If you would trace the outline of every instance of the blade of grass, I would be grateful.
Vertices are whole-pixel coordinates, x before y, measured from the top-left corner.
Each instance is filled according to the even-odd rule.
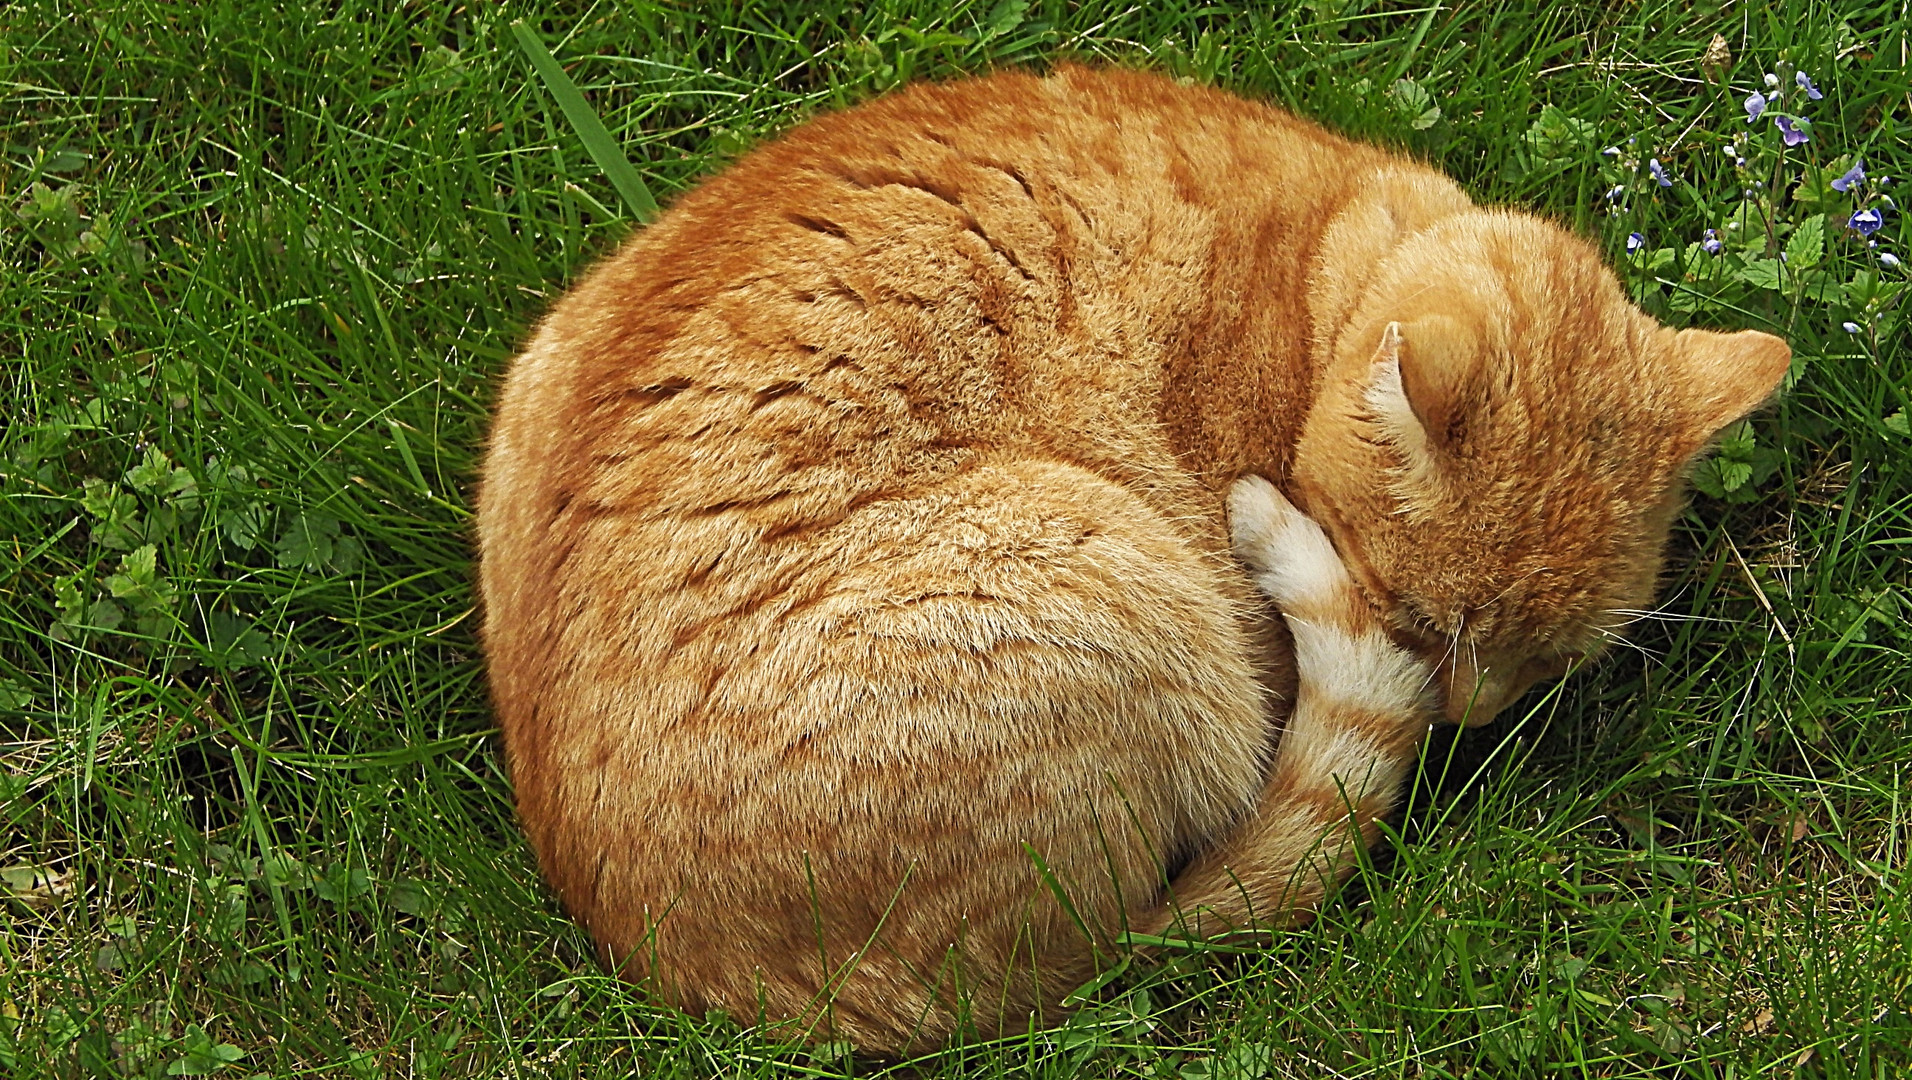
[[[1441,5],[1437,3],[1427,9],[1413,31],[1400,59],[1382,85],[1391,85],[1404,76],[1420,48],[1435,17],[1441,9]]]
[[[627,207],[640,222],[648,222],[658,214],[658,205],[636,169],[575,84],[533,31],[521,20],[513,20],[510,28],[520,47],[595,163],[617,191]]]

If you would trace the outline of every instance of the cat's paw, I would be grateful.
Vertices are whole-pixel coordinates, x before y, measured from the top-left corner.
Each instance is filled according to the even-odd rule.
[[[1231,540],[1236,555],[1250,568],[1256,585],[1285,613],[1300,616],[1341,611],[1354,596],[1354,586],[1342,561],[1321,527],[1290,503],[1270,481],[1251,474],[1238,480],[1229,491],[1228,505]]]
[[[1396,644],[1386,633],[1382,618],[1355,583],[1323,530],[1262,477],[1248,476],[1235,483],[1229,494],[1231,540],[1237,554],[1250,568],[1255,584],[1274,601],[1288,621],[1295,650],[1296,667],[1311,708],[1297,714],[1295,746],[1308,746],[1310,739],[1356,728],[1414,740],[1427,731],[1432,670],[1422,658]],[[1373,746],[1359,741],[1347,745],[1366,754]]]

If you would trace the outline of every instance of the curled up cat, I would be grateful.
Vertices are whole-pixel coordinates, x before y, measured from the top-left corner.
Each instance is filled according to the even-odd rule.
[[[522,820],[546,877],[613,970],[680,1006],[889,1054],[1039,1022],[1129,933],[1207,936],[1304,918],[1386,814],[1431,722],[1484,722],[1534,684],[1597,652],[1651,598],[1686,470],[1720,430],[1762,404],[1788,369],[1789,348],[1770,334],[1670,330],[1633,307],[1590,245],[1543,219],[1477,205],[1438,172],[1256,103],[1145,74],[1066,67],[916,87],[794,128],[688,192],[555,305],[512,367],[500,394],[478,508],[485,651]]]

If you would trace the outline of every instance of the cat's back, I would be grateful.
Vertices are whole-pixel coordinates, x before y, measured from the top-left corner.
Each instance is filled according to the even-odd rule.
[[[1214,305],[1247,292],[1239,281],[1218,283],[1264,230],[1268,203],[1302,215],[1355,159],[1377,155],[1267,107],[1140,73],[1066,68],[1047,78],[1011,73],[941,85],[925,85],[802,125],[694,189],[559,302],[510,373],[498,409],[484,491],[496,508],[484,544],[547,544],[552,523],[568,510],[613,507],[674,516],[737,508],[773,534],[840,517],[874,493],[895,494],[937,483],[986,451],[1046,454],[1155,491],[1179,488],[1175,456],[1160,432],[1162,385],[1176,344],[1216,323]],[[1300,284],[1289,280],[1258,299],[1278,307]]]
[[[1266,203],[1314,202],[1360,148],[1270,108],[1138,73],[1068,68],[1046,79],[1018,73],[917,88],[802,125],[694,189],[558,304],[514,370],[500,406],[496,445],[509,449],[519,427],[539,428],[545,455],[567,450],[564,487],[587,499],[649,497],[664,511],[695,506],[698,477],[722,473],[729,503],[776,498],[792,511],[815,512],[820,491],[934,480],[965,463],[975,448],[1040,449],[1102,469],[1134,466],[1136,427],[1148,425],[1164,367],[1162,351],[1212,297],[1218,250]],[[767,454],[784,462],[831,462],[809,485],[761,468]]]

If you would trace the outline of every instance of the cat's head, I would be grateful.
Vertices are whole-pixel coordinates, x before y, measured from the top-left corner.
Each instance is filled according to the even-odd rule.
[[[1399,639],[1439,662],[1448,718],[1483,724],[1540,678],[1553,677],[1617,639],[1622,627],[1651,608],[1669,528],[1683,500],[1685,474],[1720,430],[1761,405],[1788,370],[1786,343],[1768,334],[1671,330],[1632,306],[1592,248],[1552,224],[1510,212],[1471,211],[1451,216],[1403,240],[1378,260],[1332,340],[1331,359],[1296,453],[1289,487],[1330,532],[1365,591],[1389,616]]]

